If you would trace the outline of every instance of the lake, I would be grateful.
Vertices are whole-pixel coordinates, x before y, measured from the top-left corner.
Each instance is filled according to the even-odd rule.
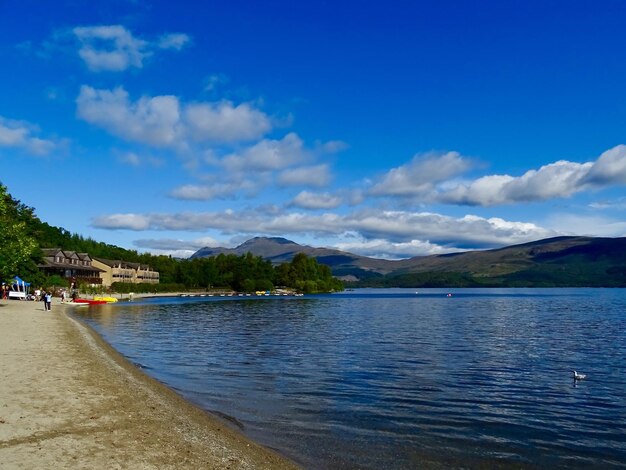
[[[363,289],[338,294],[297,297],[207,297],[161,298],[80,309],[76,313],[133,363],[202,408],[226,417],[253,439],[284,454],[309,469],[509,468],[626,468],[626,289]],[[586,380],[573,381],[573,369],[587,375]]]

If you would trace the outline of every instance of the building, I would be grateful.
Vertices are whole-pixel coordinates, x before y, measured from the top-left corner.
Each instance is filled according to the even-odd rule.
[[[42,264],[38,265],[40,269],[46,276],[57,275],[68,280],[69,284],[75,283],[77,286],[79,283],[94,284],[102,284],[101,274],[103,270],[97,267],[93,266],[91,257],[86,253],[79,253],[58,248],[42,249],[44,255]]]
[[[147,265],[138,263],[128,262],[120,260],[111,260],[100,258],[92,258],[93,266],[100,270],[100,276],[102,285],[109,287],[116,282],[131,283],[138,284],[140,283],[159,284],[159,272],[153,270]]]

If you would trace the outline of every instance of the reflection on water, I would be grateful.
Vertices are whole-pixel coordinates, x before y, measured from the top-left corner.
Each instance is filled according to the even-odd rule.
[[[449,298],[444,291],[372,290],[303,298],[229,299],[157,299],[129,304],[82,309],[82,316],[125,356],[199,406],[236,418],[249,436],[290,456],[309,468],[539,467],[626,467],[626,367],[626,292],[617,289],[501,290],[455,290]],[[573,369],[588,374],[586,381],[573,382]]]

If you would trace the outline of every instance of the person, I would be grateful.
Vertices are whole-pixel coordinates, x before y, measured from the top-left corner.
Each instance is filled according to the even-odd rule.
[[[48,311],[52,310],[51,309],[51,305],[52,297],[51,293],[46,293],[45,297],[46,309]]]
[[[35,290],[35,299],[36,301],[40,301],[41,297],[41,288],[40,290],[39,288]]]
[[[61,289],[61,302],[64,303],[66,298],[66,292],[64,288],[62,291]]]
[[[46,291],[42,289],[40,299],[43,302],[44,306],[44,311],[47,310],[46,295]]]

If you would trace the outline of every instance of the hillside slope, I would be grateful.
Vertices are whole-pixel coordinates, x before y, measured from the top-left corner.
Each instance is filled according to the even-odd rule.
[[[288,261],[297,253],[304,253],[331,267],[334,275],[349,281],[359,282],[363,285],[401,286],[445,285],[547,286],[626,286],[626,238],[558,237],[496,249],[417,257],[401,260],[384,260],[365,257],[332,249],[304,246],[283,238],[272,238],[256,237],[233,249],[221,248],[206,248],[198,251],[193,257],[214,256],[220,253],[244,254],[249,251],[270,260],[276,264]]]

